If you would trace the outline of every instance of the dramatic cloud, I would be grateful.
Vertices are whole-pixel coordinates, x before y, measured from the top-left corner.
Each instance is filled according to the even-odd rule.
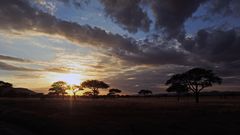
[[[9,56],[1,55],[0,56],[0,60],[14,61],[19,62],[32,62],[29,60],[23,59]]]
[[[183,44],[186,50],[198,55],[207,60],[214,63],[231,62],[233,62],[240,59],[240,37],[240,33],[235,30],[234,29],[225,31],[216,29],[214,30],[207,30],[203,29],[199,31],[198,30],[197,36],[193,39],[187,39]]]
[[[33,71],[40,71],[40,70],[28,68],[22,67],[20,67],[12,65],[2,62],[0,62],[0,70],[16,71],[30,71],[28,72]]]
[[[73,57],[69,57],[61,53],[61,57],[66,59],[57,60],[59,57],[51,64],[41,64],[22,59],[4,55],[0,55],[0,69],[11,71],[35,71],[41,75],[46,72],[63,73],[59,75],[71,73],[79,73],[97,78],[103,78],[112,85],[120,88],[131,89],[147,88],[156,89],[162,88],[161,84],[172,74],[185,71],[195,66],[213,69],[231,83],[233,79],[237,80],[235,84],[240,81],[240,52],[240,36],[239,29],[232,26],[224,30],[214,29],[210,26],[200,30],[200,26],[196,29],[197,33],[186,33],[184,26],[188,27],[186,22],[197,10],[200,17],[204,12],[209,18],[212,15],[219,15],[222,17],[235,16],[239,16],[239,2],[236,0],[228,0],[224,1],[216,0],[151,0],[133,0],[129,1],[123,0],[99,0],[103,7],[106,16],[125,30],[130,31],[131,38],[125,35],[115,34],[105,31],[104,27],[96,25],[82,25],[81,20],[71,18],[72,14],[66,12],[67,19],[59,15],[43,10],[55,10],[54,2],[60,2],[65,3],[60,6],[70,4],[69,8],[73,8],[72,4],[78,7],[87,2],[76,0],[60,0],[56,1],[36,0],[34,2],[29,0],[0,0],[0,32],[16,33],[25,34],[45,34],[44,38],[34,39],[40,42],[45,43],[44,39],[53,36],[59,37],[70,41],[85,48],[86,47],[91,50],[91,54],[83,49],[82,51],[75,50],[75,45],[71,52],[71,47],[68,48]],[[206,25],[198,20],[195,25]],[[22,62],[26,62],[28,67],[21,67]],[[91,59],[84,60],[87,56],[92,55]],[[224,23],[223,19],[219,23],[214,26]],[[143,30],[146,33],[135,33]],[[75,53],[84,53],[81,55],[75,55]],[[90,13],[93,9],[85,10]],[[38,67],[39,71],[31,68]],[[151,29],[154,24],[156,29]],[[231,19],[225,18],[226,20],[231,21]],[[79,8],[79,12],[84,9]],[[67,48],[62,48],[63,52]],[[118,33],[117,29],[114,33]],[[16,65],[11,64],[16,62]],[[81,68],[81,71],[76,71]]]
[[[201,3],[202,3],[206,0],[180,0],[182,1],[176,0],[155,0],[154,2],[153,0],[152,7],[153,11],[156,18],[156,24],[155,24],[157,28],[163,29],[171,36],[175,36],[182,32],[183,30],[183,25],[186,20],[191,17],[193,13],[197,10]]]
[[[193,13],[197,10],[200,5],[206,1],[207,0],[185,0],[181,1],[177,0],[155,0],[151,1],[143,0],[133,0],[129,1],[123,0],[100,0],[104,7],[106,14],[112,18],[114,22],[118,23],[119,25],[130,32],[137,32],[138,29],[142,30],[146,32],[149,30],[150,25],[152,21],[155,21],[155,27],[158,29],[163,30],[168,33],[167,34],[169,37],[176,36],[180,33],[185,31],[184,30],[183,25],[186,20],[191,17]],[[150,19],[146,12],[144,12],[142,7],[148,8],[152,9],[152,11],[155,17],[155,19],[151,20]]]
[[[238,0],[214,0],[210,1],[210,2],[208,6],[209,6],[209,13],[216,14],[220,14],[226,16],[234,16],[239,17],[240,15],[240,1]]]
[[[128,60],[139,63],[141,60],[145,64],[170,64],[175,63],[177,58],[184,59],[185,54],[172,48],[161,46],[153,46],[149,44],[158,44],[154,42],[152,43],[148,43],[140,46],[146,46],[143,48],[141,48],[137,41],[131,38],[124,37],[120,35],[116,34],[108,33],[101,29],[96,27],[92,28],[92,27],[86,25],[82,26],[76,23],[64,21],[55,18],[55,17],[32,8],[29,4],[20,0],[5,0],[1,1],[0,24],[0,28],[4,30],[32,31],[37,32],[54,35],[58,35],[66,38],[74,42],[81,43],[85,43],[93,46],[99,48],[103,48],[109,52],[110,54],[125,60]],[[167,61],[164,57],[168,57]]]
[[[55,18],[55,17],[48,14],[32,8],[29,4],[20,0],[5,0],[1,1],[0,10],[0,19],[1,17],[0,23],[0,27],[2,30],[6,30],[31,31],[54,35],[58,35],[66,38],[69,40],[80,43],[85,43],[99,47],[107,49],[123,50],[133,52],[139,51],[135,43],[134,45],[134,40],[130,38],[125,38],[117,34],[108,33],[101,29],[96,27],[92,28],[92,27],[86,25],[82,26],[76,23],[64,21]]]
[[[150,25],[151,22],[147,15],[148,14],[141,9],[139,4],[141,0],[132,0],[128,1],[124,0],[100,0],[103,5],[107,16],[110,16],[114,22],[118,23],[122,27],[130,32],[132,32],[134,33],[138,31],[138,29],[143,31],[148,33]]]

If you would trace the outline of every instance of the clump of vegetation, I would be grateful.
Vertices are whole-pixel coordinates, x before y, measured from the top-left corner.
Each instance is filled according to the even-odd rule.
[[[102,81],[96,80],[87,80],[83,82],[82,82],[81,86],[84,88],[88,88],[91,89],[93,96],[97,96],[99,93],[99,89],[105,89],[109,88],[109,85]]]
[[[193,92],[193,93],[195,97],[195,102],[198,103],[199,101],[199,97],[200,93],[203,89],[207,87],[211,87],[214,84],[220,84],[222,83],[222,79],[215,74],[212,70],[208,70],[201,68],[194,68],[190,70],[181,74],[176,74],[172,76],[168,81],[167,79],[166,85],[172,85],[169,87],[176,87],[176,85],[182,85],[180,86],[188,89],[186,90]],[[177,89],[176,91],[178,91]]]
[[[114,88],[110,89],[109,90],[108,96],[118,96],[118,94],[122,92],[121,90]]]
[[[172,84],[169,88],[168,87],[166,91],[169,92],[176,92],[177,94],[177,100],[179,103],[180,99],[180,96],[183,94],[188,92],[188,89],[186,85],[181,85],[183,84],[175,83],[177,84]]]
[[[140,95],[147,96],[152,95],[152,91],[151,90],[147,90],[143,89],[139,91],[138,94]]]
[[[59,95],[61,94],[64,99],[64,95],[67,94],[66,91],[68,88],[68,86],[66,82],[62,81],[58,81],[56,82],[55,82],[52,84],[50,90],[49,88],[50,94],[54,94]]]

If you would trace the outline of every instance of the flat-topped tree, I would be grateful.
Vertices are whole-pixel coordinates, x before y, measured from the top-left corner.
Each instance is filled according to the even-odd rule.
[[[123,92],[121,90],[114,88],[110,89],[109,88],[109,92],[108,95],[111,96],[116,96],[117,94]]]
[[[173,75],[169,80],[168,79],[166,83],[167,85],[169,84],[173,85],[176,84],[180,84],[186,86],[189,91],[192,91],[195,97],[195,100],[197,104],[199,101],[199,95],[202,90],[207,87],[211,87],[214,84],[220,84],[222,83],[222,79],[214,74],[212,70],[208,70],[201,68],[194,68],[184,73],[180,74]]]
[[[56,82],[55,82],[52,84],[50,89],[49,90],[49,91],[54,93],[58,95],[61,94],[64,99],[64,95],[66,94],[66,90],[68,89],[68,86],[66,82],[62,81],[58,81]]]
[[[81,86],[84,88],[88,88],[92,90],[93,96],[97,96],[99,93],[99,89],[105,89],[109,88],[109,85],[102,81],[96,80],[87,80],[83,82],[82,82]]]
[[[174,83],[176,84],[172,84],[169,88],[166,89],[167,92],[176,92],[177,94],[177,100],[179,103],[180,99],[180,95],[183,93],[189,92],[188,91],[188,89],[186,85],[178,84],[180,83]]]
[[[152,91],[151,90],[147,90],[143,89],[144,90],[140,90],[138,93],[139,95],[148,96],[146,95],[151,95],[152,93]]]

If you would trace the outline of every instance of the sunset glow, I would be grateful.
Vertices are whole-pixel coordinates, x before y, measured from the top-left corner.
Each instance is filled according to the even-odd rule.
[[[31,89],[38,92],[49,93],[48,89],[52,83],[60,80],[65,81],[69,84],[79,84],[85,80],[94,79],[101,80],[109,84],[113,87],[126,90],[126,93],[134,94],[140,89],[150,89],[156,92],[166,92],[165,82],[171,75],[189,70],[195,67],[199,67],[211,69],[225,79],[220,90],[230,89],[235,91],[240,89],[240,53],[240,33],[239,29],[240,25],[239,10],[239,1],[235,0],[198,0],[187,0],[182,2],[175,0],[167,0],[164,2],[158,0],[47,0],[2,0],[0,5],[0,79],[14,84],[15,87],[22,87]],[[217,90],[213,86],[210,90]]]
[[[67,84],[72,85],[80,85],[80,84],[85,78],[82,76],[78,74],[75,74],[72,73],[68,74],[56,74],[52,76],[51,75],[47,76],[51,79],[48,81],[53,82],[55,82],[61,80],[61,81],[65,81]]]

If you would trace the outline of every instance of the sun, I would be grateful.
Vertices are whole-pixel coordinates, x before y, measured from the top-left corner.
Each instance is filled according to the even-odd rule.
[[[78,85],[83,81],[84,77],[82,75],[78,74],[68,73],[70,74],[58,74],[52,75],[50,76],[50,80],[51,82],[60,81],[64,81],[70,85]]]

